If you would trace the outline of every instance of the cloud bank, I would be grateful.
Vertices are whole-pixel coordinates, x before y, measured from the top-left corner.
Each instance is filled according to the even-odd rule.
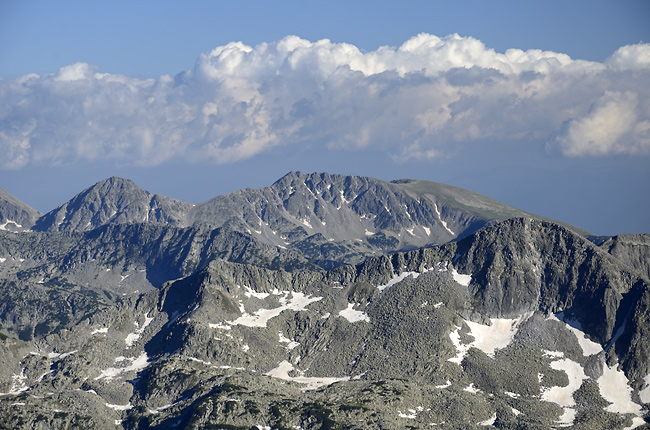
[[[562,53],[512,49],[499,54],[475,38],[452,35],[443,38],[421,33],[398,47],[384,47],[365,53],[352,45],[321,40],[313,43],[294,36],[252,47],[241,43],[228,43],[200,56],[192,68],[177,75],[144,80],[100,72],[98,67],[83,63],[69,65],[50,75],[28,75],[12,80],[0,80],[0,151],[4,154],[0,166],[5,169],[99,161],[125,165],[153,166],[172,161],[227,163],[255,156],[278,147],[315,147],[333,150],[372,148],[399,160],[445,157],[473,147],[507,140],[540,147],[571,157],[650,154],[650,44],[623,46],[602,63],[575,60]]]

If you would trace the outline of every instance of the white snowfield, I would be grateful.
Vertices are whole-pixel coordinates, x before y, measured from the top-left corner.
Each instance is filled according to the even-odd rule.
[[[282,343],[287,343],[286,348],[287,350],[291,350],[294,349],[300,345],[300,343],[290,339],[284,336],[285,335],[281,332],[278,333],[279,337],[279,342]]]
[[[104,379],[111,380],[121,375],[121,374],[134,371],[137,372],[146,368],[149,364],[147,353],[144,352],[136,358],[116,357],[115,362],[127,361],[131,361],[131,363],[124,367],[115,368],[115,367],[102,370],[100,375],[93,379],[98,380]]]
[[[7,228],[9,224],[13,224],[17,227],[15,228],[22,228],[22,225],[21,225],[14,221],[10,220],[6,220],[4,223],[0,224],[0,230],[1,230],[13,232],[16,232],[12,230],[8,228]]]
[[[491,325],[489,326],[465,320],[465,322],[470,329],[472,335],[475,340],[467,344],[462,344],[460,340],[459,327],[449,334],[452,343],[456,346],[457,352],[456,356],[447,360],[459,364],[472,346],[484,352],[489,356],[493,358],[496,350],[505,348],[511,343],[518,330],[519,326],[525,321],[532,316],[532,312],[523,315],[515,319],[490,319]]]
[[[305,373],[299,370],[300,376],[292,377],[288,373],[295,369],[290,362],[284,360],[278,365],[279,366],[264,374],[268,376],[288,381],[304,384],[307,386],[302,390],[311,390],[321,388],[319,387],[330,385],[337,382],[344,381],[349,381],[351,377],[309,377],[301,376]]]
[[[370,322],[369,316],[362,311],[356,310],[354,308],[355,303],[348,303],[348,307],[346,309],[339,311],[339,315],[343,317],[347,320],[352,323],[361,321]]]
[[[564,412],[559,418],[557,423],[561,426],[569,426],[573,424],[577,411],[572,408],[576,405],[573,396],[574,392],[580,388],[583,380],[587,378],[582,367],[577,363],[569,359],[561,359],[549,363],[553,369],[565,371],[569,379],[569,384],[564,387],[560,387],[556,386],[547,388],[542,392],[542,400],[555,403],[564,408]]]
[[[128,334],[125,340],[127,347],[133,346],[138,340],[148,325],[153,321],[153,317],[149,318],[148,313],[145,317],[145,320],[142,326],[138,328],[135,332]],[[137,328],[140,325],[135,320],[134,324]]]
[[[533,315],[531,311],[515,319],[490,319],[491,325],[487,326],[469,321],[465,321],[474,339],[468,344],[463,344],[460,339],[460,327],[457,327],[448,335],[457,350],[457,355],[447,360],[460,365],[470,347],[475,347],[493,358],[496,350],[505,348],[512,342],[520,326]],[[557,426],[564,427],[573,425],[577,412],[573,395],[580,387],[585,379],[589,379],[580,363],[565,357],[563,351],[544,351],[544,355],[552,359],[550,366],[554,369],[563,371],[568,375],[569,385],[562,387],[544,387],[541,396],[542,400],[555,403],[562,407],[564,411],[557,421]],[[610,403],[605,409],[610,412],[635,415],[632,425],[625,430],[630,430],[644,424],[642,407],[632,400],[633,391],[624,373],[615,367],[609,367],[603,363],[603,374],[597,379],[600,395]],[[588,339],[581,329],[579,321],[571,320],[566,324],[563,313],[550,316],[547,320],[562,321],[566,328],[575,335],[585,357],[604,352],[601,345]],[[645,386],[639,393],[640,400],[645,403],[650,402],[650,374],[644,378]],[[540,383],[543,379],[543,375],[539,374]]]
[[[502,349],[508,346],[512,341],[517,332],[520,325],[532,316],[532,312],[523,315],[515,319],[497,319],[499,318],[490,319],[491,325],[487,326],[469,321],[465,321],[471,330],[471,334],[475,339],[470,345],[483,351],[489,356],[493,358],[497,349]]]
[[[266,327],[267,322],[271,319],[279,315],[286,310],[300,311],[305,310],[309,304],[322,300],[322,297],[312,297],[300,292],[295,292],[283,291],[279,292],[276,290],[271,294],[279,296],[280,306],[272,309],[260,309],[251,314],[247,313],[242,303],[240,309],[242,316],[233,321],[225,321],[230,325],[241,325],[249,327]],[[289,294],[291,294],[291,298],[288,299]]]
[[[452,267],[451,272],[454,279],[457,283],[466,287],[468,287],[471,281],[472,277],[471,275],[463,274],[459,274],[454,267],[453,269]]]

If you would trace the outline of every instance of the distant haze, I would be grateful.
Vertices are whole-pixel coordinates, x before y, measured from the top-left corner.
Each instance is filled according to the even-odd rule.
[[[255,1],[249,10],[198,3],[186,9],[154,4],[127,9],[120,3],[110,10],[85,7],[30,10],[4,5],[6,16],[16,18],[2,30],[3,40],[15,40],[0,60],[15,67],[0,68],[0,187],[44,213],[65,202],[79,190],[112,175],[129,178],[152,192],[195,203],[241,188],[266,186],[290,170],[372,176],[384,180],[410,177],[460,186],[530,212],[558,219],[602,235],[650,231],[650,64],[650,35],[641,17],[650,13],[639,1],[596,7],[580,2],[569,6],[553,4],[488,8],[473,3],[441,9],[413,2],[410,15],[401,10],[370,11],[353,6],[345,19],[363,21],[368,33],[336,30],[333,10],[317,10],[312,6],[282,15]],[[128,60],[116,60],[113,47],[105,41],[108,29],[116,34],[114,41],[134,66],[144,61],[128,56],[149,45],[151,56],[184,58],[176,71],[160,66],[159,73],[129,73]],[[42,50],[33,37],[40,34],[47,45],[58,38],[60,46],[51,48],[64,62],[42,57],[38,64],[23,54]],[[75,37],[48,29],[59,14]],[[393,16],[404,16],[407,24],[383,34]],[[522,18],[535,15],[541,21],[532,28],[522,28]],[[500,37],[484,25],[488,19],[499,25]],[[205,35],[206,40],[189,40],[188,33]],[[236,27],[244,11],[249,20]],[[164,28],[179,36],[171,41]],[[186,50],[196,53],[188,60]]]

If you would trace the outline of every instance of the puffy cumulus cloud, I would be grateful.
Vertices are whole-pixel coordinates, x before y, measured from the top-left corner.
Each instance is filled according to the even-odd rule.
[[[606,63],[614,67],[630,70],[639,69],[648,71],[650,68],[650,44],[640,44],[636,45],[630,45],[619,48],[611,57],[607,59]]]
[[[35,165],[98,161],[145,166],[177,161],[225,163],[252,157],[279,146],[316,146],[332,150],[374,148],[398,160],[439,158],[472,145],[508,140],[539,144],[547,142],[568,156],[647,153],[650,89],[650,48],[647,44],[622,47],[603,63],[574,60],[564,54],[537,50],[494,52],[477,39],[452,35],[443,38],[421,33],[398,47],[382,47],[372,52],[362,52],[353,45],[323,40],[312,42],[293,36],[253,47],[233,42],[201,55],[190,69],[177,75],[145,80],[99,72],[99,68],[83,63],[71,64],[50,75],[29,75],[13,80],[0,80],[0,165],[9,169]]]
[[[650,154],[650,111],[648,102],[640,103],[637,94],[629,92],[607,92],[594,103],[588,114],[578,119],[568,121],[565,131],[558,137],[557,141],[563,153],[569,156],[599,156],[611,154]]]

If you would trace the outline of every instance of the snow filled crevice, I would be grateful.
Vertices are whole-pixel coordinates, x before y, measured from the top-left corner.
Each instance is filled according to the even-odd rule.
[[[645,384],[643,389],[639,391],[639,395],[640,399],[643,403],[650,403],[650,374],[648,374],[644,379]]]
[[[134,323],[138,328],[135,332],[129,333],[125,339],[125,342],[128,348],[134,345],[139,339],[142,334],[149,324],[153,321],[154,317],[149,317],[149,313],[145,316],[145,320],[141,327],[138,327],[139,325],[136,320]]]
[[[411,276],[416,279],[422,274],[434,270],[433,268],[425,268],[418,272],[414,271],[406,271],[401,273],[397,275],[393,274],[392,278],[385,284],[376,286],[378,290],[382,291],[395,285],[402,281]]]
[[[562,387],[556,386],[545,389],[542,393],[541,400],[555,403],[563,408],[564,412],[559,418],[557,422],[560,426],[569,426],[573,424],[577,412],[574,408],[576,404],[573,395],[581,386],[583,380],[588,379],[581,365],[567,358],[563,358],[550,363],[551,368],[563,371],[567,374],[569,381],[569,385]]]
[[[441,219],[441,214],[436,203],[434,201],[433,203],[434,209],[438,217],[438,218],[445,230],[453,236],[456,236],[455,232],[450,229],[445,221]]]
[[[582,326],[578,320],[566,317],[562,311],[549,317],[549,319],[563,322],[568,330],[570,330],[576,337],[585,357],[597,354],[603,351],[602,346],[598,343],[594,342],[587,338],[585,333],[582,330]]]

